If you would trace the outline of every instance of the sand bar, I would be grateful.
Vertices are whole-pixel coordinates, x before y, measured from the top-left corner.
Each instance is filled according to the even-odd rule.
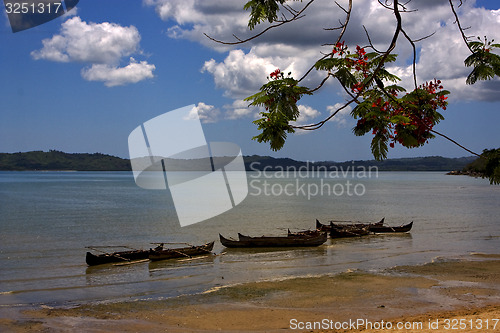
[[[204,294],[157,301],[147,301],[92,305],[85,305],[70,309],[53,309],[43,308],[24,311],[16,317],[3,316],[0,320],[0,332],[213,332],[280,332],[291,331],[336,332],[445,332],[500,332],[500,321],[493,328],[496,319],[500,319],[500,255],[472,255],[464,259],[449,261],[440,261],[425,265],[396,267],[377,275],[359,271],[346,272],[338,275],[294,278],[277,281],[249,283],[215,289]],[[411,329],[399,329],[394,326],[399,323],[416,326]],[[393,329],[379,327],[382,320],[391,323]],[[358,325],[352,326],[354,320]]]

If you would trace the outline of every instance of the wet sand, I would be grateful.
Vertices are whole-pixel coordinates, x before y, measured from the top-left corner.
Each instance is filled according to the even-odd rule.
[[[381,332],[380,321],[390,322],[394,329],[383,328],[382,332],[441,332],[445,331],[466,332],[500,332],[500,322],[495,325],[494,319],[500,319],[500,255],[473,255],[462,260],[437,262],[425,265],[396,267],[381,274],[371,274],[359,271],[354,271],[332,276],[294,278],[278,281],[250,283],[214,289],[202,295],[188,296],[160,301],[148,301],[93,305],[86,305],[71,309],[53,309],[45,308],[23,311],[18,318],[3,316],[0,320],[0,332],[210,332],[214,331],[231,332],[261,331],[272,332],[295,331],[334,332]],[[398,323],[405,325],[416,325],[410,330],[395,328]],[[451,329],[456,322],[457,328],[466,324],[466,329]],[[368,323],[372,324],[372,330],[366,330]],[[447,331],[445,325],[451,326]]]

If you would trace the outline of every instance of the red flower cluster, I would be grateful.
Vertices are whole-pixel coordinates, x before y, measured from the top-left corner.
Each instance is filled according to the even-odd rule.
[[[362,92],[362,91],[364,88],[363,84],[360,82],[358,82],[352,85],[354,86],[351,87],[351,91],[354,93],[358,94],[358,93]]]
[[[357,71],[362,73],[365,78],[368,77],[369,65],[367,61],[368,61],[368,57],[364,48],[362,48],[358,45],[357,47],[356,45],[356,52],[353,59],[350,58],[346,59],[346,64],[347,68],[353,68]]]
[[[341,56],[345,54],[347,50],[348,47],[346,46],[344,41],[340,42],[337,42],[334,46],[332,52],[333,56],[334,55],[338,53]]]
[[[431,94],[435,95],[436,99],[430,101],[431,105],[437,109],[437,108],[441,108],[446,111],[446,107],[447,103],[446,101],[447,97],[443,95],[436,95],[438,92],[443,89],[443,87],[440,80],[434,80],[434,82],[427,82],[420,86],[420,88],[426,91],[430,94]]]
[[[281,75],[280,76],[281,72],[279,68],[274,71],[275,72],[270,73],[270,77],[275,80],[279,79]]]
[[[382,96],[370,101],[370,106],[367,110],[368,114],[364,116],[357,121],[356,128],[366,131],[372,130],[372,134],[387,138],[386,140],[390,141],[389,145],[392,149],[397,142],[406,147],[417,147],[422,145],[432,138],[431,129],[438,123],[442,116],[436,111],[440,108],[446,110],[446,92],[442,92],[443,87],[440,80],[435,80],[423,84],[409,94],[398,100],[396,100],[398,93],[394,90],[387,91],[395,98],[385,98]],[[355,84],[352,91],[358,91],[359,87]]]
[[[416,139],[416,143],[405,146],[413,147],[417,147],[427,142],[432,136],[430,132],[439,120],[437,117],[437,110],[441,108],[446,111],[446,95],[440,93],[443,88],[440,80],[436,80],[427,82],[418,87],[416,91],[418,99],[408,103],[418,108],[413,107],[411,113],[405,110],[401,107],[394,110],[394,114],[401,114],[409,118],[409,122],[399,123],[394,126],[394,134],[390,138],[402,144],[404,143],[404,138],[398,135],[398,132],[406,132]],[[392,143],[391,147],[395,146]]]
[[[353,70],[361,74],[366,79],[369,75],[370,66],[368,62],[369,59],[365,50],[365,49],[357,45],[356,48],[356,53],[351,57],[346,57],[345,62],[346,66],[349,70]],[[351,86],[351,91],[356,94],[361,93],[365,87],[360,81]]]

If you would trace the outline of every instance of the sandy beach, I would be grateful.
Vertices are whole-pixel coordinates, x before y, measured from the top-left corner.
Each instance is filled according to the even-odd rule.
[[[213,331],[232,332],[256,331],[261,332],[297,331],[320,332],[493,332],[500,330],[500,255],[480,255],[476,254],[460,260],[440,261],[425,265],[396,267],[381,274],[372,274],[360,271],[351,271],[331,276],[315,276],[286,279],[278,281],[258,282],[218,288],[199,295],[178,297],[174,299],[87,305],[70,309],[44,308],[25,310],[20,313],[12,311],[12,315],[0,317],[0,332],[209,332]]]

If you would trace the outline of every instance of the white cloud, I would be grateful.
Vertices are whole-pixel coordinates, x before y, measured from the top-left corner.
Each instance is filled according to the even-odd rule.
[[[79,7],[76,6],[74,7],[70,10],[65,12],[62,17],[64,18],[73,17],[71,16],[76,16],[78,15],[78,11]]]
[[[226,96],[237,97],[248,97],[252,92],[256,92],[266,81],[266,76],[274,70],[276,66],[272,64],[272,58],[266,57],[260,57],[253,52],[246,54],[241,50],[232,50],[226,58],[223,63],[218,63],[213,59],[206,61],[202,69],[203,72],[210,72],[213,76],[216,87],[224,89]]]
[[[346,127],[348,124],[348,120],[352,118],[350,114],[352,110],[352,108],[349,104],[348,106],[339,111],[329,121],[336,123],[338,127]],[[344,106],[345,105],[341,103],[337,103],[334,105],[327,106],[327,110],[329,114],[330,116],[340,108]]]
[[[218,62],[211,60],[205,63],[204,70],[213,75],[215,84],[225,91],[226,96],[240,98],[256,92],[272,68],[293,69],[295,77],[300,77],[320,56],[321,44],[334,42],[338,35],[338,31],[324,31],[324,27],[335,27],[336,22],[343,19],[343,12],[330,0],[316,0],[308,9],[305,17],[295,22],[269,32],[241,47],[251,48],[246,51],[236,49],[230,50],[224,61]],[[464,67],[463,61],[468,55],[468,51],[461,37],[447,1],[414,1],[407,4],[409,10],[419,10],[403,14],[403,26],[410,37],[417,39],[435,33],[433,36],[418,43],[419,55],[417,66],[419,84],[437,78],[442,80],[446,89],[451,89],[456,99],[498,99],[499,95],[489,93],[499,84],[493,81],[470,87],[465,85],[465,79],[470,70]],[[242,38],[249,37],[252,33],[245,27],[248,20],[248,13],[242,9],[245,0],[224,3],[216,0],[192,0],[181,2],[175,2],[164,0],[144,0],[147,5],[154,6],[162,19],[173,23],[169,30],[172,37],[194,40],[215,49],[222,47],[204,37],[203,32],[221,40],[234,41],[233,33]],[[390,43],[396,22],[393,14],[376,2],[367,0],[359,0],[354,3],[350,25],[344,37],[351,46],[369,44],[362,26],[367,28],[372,41],[378,49],[385,50]],[[467,35],[485,35],[500,41],[500,10],[489,10],[482,8],[475,8],[475,1],[466,1],[458,11],[463,26],[472,28],[466,31]],[[411,68],[407,65],[411,61],[412,51],[411,46],[405,39],[400,38],[396,51],[401,56],[394,69],[401,77],[405,86],[412,89]],[[317,81],[317,77],[305,83],[312,87]],[[292,6],[304,6],[299,1]],[[266,24],[255,30],[260,31]],[[339,2],[345,5],[346,1]]]
[[[321,113],[315,109],[309,106],[305,105],[298,105],[298,107],[300,114],[298,118],[295,122],[290,122],[290,125],[296,126],[307,125],[317,121],[313,120],[322,114]],[[302,135],[307,134],[312,132],[307,130],[296,129],[295,135]]]
[[[202,71],[212,75],[216,86],[224,91],[225,96],[239,100],[257,92],[271,71],[279,67],[284,72],[291,71],[294,77],[300,78],[321,55],[321,51],[328,52],[331,46],[321,46],[335,41],[340,31],[323,29],[338,27],[346,14],[331,0],[317,0],[309,6],[305,16],[297,21],[273,30],[243,45],[233,46],[221,45],[207,38],[204,33],[222,41],[235,41],[233,34],[241,38],[246,38],[261,31],[269,24],[264,23],[251,32],[247,27],[249,12],[242,9],[247,0],[238,0],[223,2],[216,0],[190,0],[180,1],[158,0],[143,0],[145,5],[153,7],[160,18],[166,22],[169,37],[192,40],[217,50],[227,52],[226,56],[221,62],[212,59],[205,62]],[[465,86],[465,80],[470,70],[464,67],[463,61],[468,55],[468,51],[461,37],[447,1],[414,1],[407,3],[408,9],[417,11],[402,13],[404,30],[415,40],[434,33],[434,35],[418,43],[418,84],[437,78],[442,80],[445,88],[451,91],[450,101],[465,100],[498,100],[500,96],[497,92],[500,81],[481,82],[473,86]],[[359,0],[354,3],[350,22],[344,38],[351,47],[358,45],[365,46],[369,44],[363,26],[367,28],[372,42],[380,50],[386,50],[393,36],[396,21],[392,12],[382,7],[377,1]],[[475,7],[475,0],[465,1],[458,11],[463,26],[472,28],[466,31],[467,35],[485,35],[500,41],[500,10],[490,10]],[[398,61],[389,68],[403,80],[402,85],[408,89],[413,89],[411,65],[412,47],[401,34],[395,52],[400,55]],[[308,79],[303,81],[302,85],[315,87],[323,74],[313,70]],[[244,108],[232,107],[235,111],[228,113],[229,117],[238,118],[252,113]],[[343,125],[346,117],[343,113],[334,118],[339,125]],[[305,2],[289,2],[295,8],[300,8]],[[340,4],[347,8],[347,0],[339,0]]]
[[[261,112],[260,108],[249,106],[250,102],[239,99],[234,100],[232,104],[228,104],[224,105],[224,109],[226,109],[226,117],[224,118],[231,119],[237,119],[246,117],[259,118],[258,112]]]
[[[154,77],[152,72],[155,70],[155,66],[144,61],[138,62],[133,58],[130,58],[130,64],[124,67],[117,67],[106,64],[94,64],[89,68],[82,69],[81,74],[83,78],[89,81],[102,81],[106,86],[110,87],[123,85],[131,83],[136,83],[145,79]]]
[[[35,51],[31,53],[34,59],[42,59],[63,62],[84,62],[113,64],[118,62],[122,57],[130,55],[138,50],[140,39],[139,31],[133,26],[127,27],[123,27],[113,23],[87,23],[81,20],[80,17],[74,17],[69,19],[62,24],[60,34],[52,36],[52,38],[42,40],[43,48]]]
[[[182,1],[160,0],[143,0],[144,5],[154,7],[156,12],[161,19],[168,22],[175,23],[167,29],[167,34],[173,38],[181,38],[199,42],[207,46],[214,48],[227,49],[227,47],[215,43],[207,38],[203,33],[219,38],[228,39],[233,38],[232,34],[243,34],[247,33],[248,13],[242,9],[246,0],[233,0],[223,2],[219,0],[186,0]]]
[[[467,86],[465,82],[467,75],[473,70],[464,66],[464,59],[471,54],[466,47],[458,32],[458,28],[454,22],[454,18],[449,18],[441,29],[437,31],[435,36],[431,39],[422,43],[420,59],[417,65],[418,75],[420,82],[431,80],[435,78],[442,80],[444,88],[451,91],[450,100],[454,101],[461,100],[499,100],[500,97],[498,93],[492,93],[492,90],[497,90],[500,80],[496,79],[491,81],[481,82],[471,86]],[[482,36],[487,35],[489,39],[500,40],[500,10],[495,11],[487,10],[483,8],[472,8],[472,4],[465,2],[460,16],[462,25],[472,27],[465,32],[469,36]]]
[[[189,112],[188,119],[194,119],[198,118],[199,119],[204,123],[211,123],[215,122],[219,119],[220,115],[220,110],[216,108],[212,105],[208,105],[202,102],[200,102]]]
[[[30,53],[35,60],[46,60],[58,62],[78,62],[91,65],[81,70],[82,77],[87,80],[104,82],[106,86],[115,86],[138,82],[144,79],[153,77],[152,72],[156,67],[144,61],[137,62],[131,58],[129,64],[123,67],[119,67],[121,61],[125,57],[141,53],[139,45],[141,37],[135,26],[124,27],[114,23],[105,22],[101,23],[88,23],[82,20],[77,16],[69,19],[62,23],[60,33],[42,41],[43,47]]]
[[[293,125],[305,125],[311,123],[311,121],[321,115],[321,113],[315,109],[309,106],[303,105],[298,105],[298,107],[300,114],[298,118],[295,122],[292,122]]]
[[[294,47],[283,44],[273,45],[262,44],[253,47],[246,54],[242,49],[231,50],[223,62],[217,62],[213,59],[206,61],[201,71],[211,73],[217,88],[224,89],[224,95],[228,97],[239,98],[247,97],[257,92],[261,86],[267,82],[267,78],[271,72],[278,68],[285,74],[291,73],[292,77],[299,78],[308,69],[312,61],[316,58],[317,50],[311,51],[307,50],[303,51]],[[314,79],[317,76],[312,75]]]

